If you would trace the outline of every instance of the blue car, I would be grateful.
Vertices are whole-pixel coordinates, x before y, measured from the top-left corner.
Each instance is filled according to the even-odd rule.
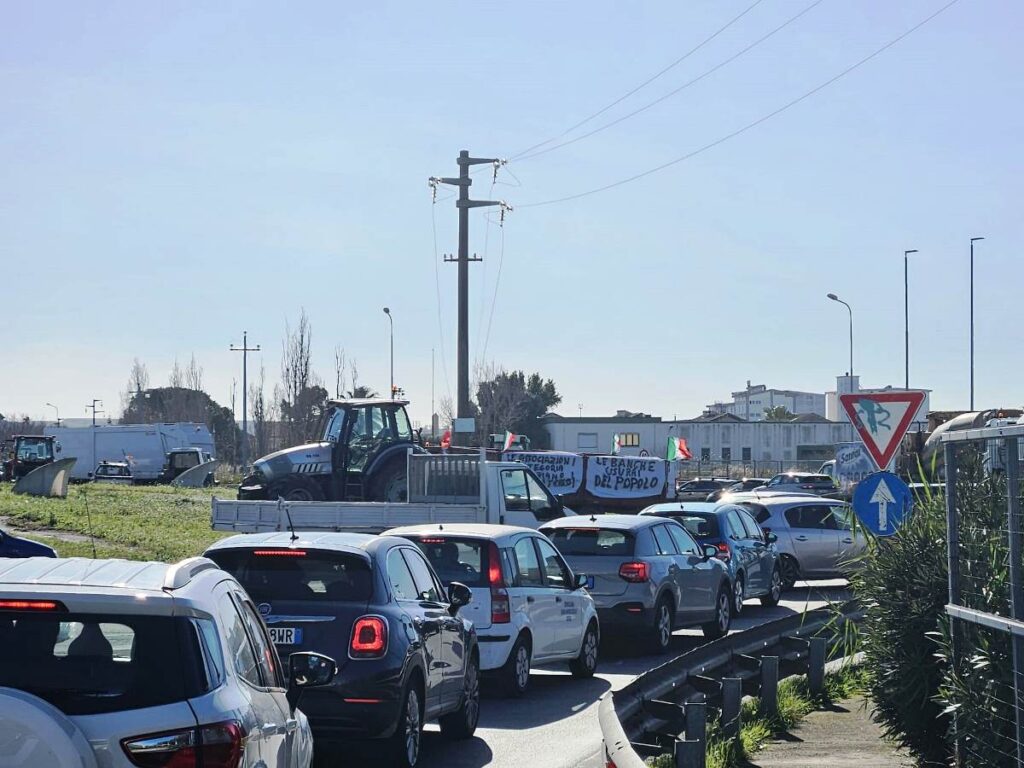
[[[643,510],[640,514],[657,516],[676,520],[702,545],[713,545],[718,551],[717,557],[727,565],[732,584],[732,608],[734,617],[741,614],[744,600],[756,597],[760,598],[762,605],[770,607],[778,604],[782,591],[782,577],[778,550],[775,544],[777,537],[774,533],[763,531],[748,511],[741,506],[730,504],[676,502],[654,505]]]
[[[53,558],[57,556],[54,549],[44,544],[27,539],[14,536],[0,528],[0,557],[16,558],[35,557],[49,557]]]

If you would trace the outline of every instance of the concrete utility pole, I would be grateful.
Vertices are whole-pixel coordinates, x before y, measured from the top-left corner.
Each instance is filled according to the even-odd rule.
[[[383,312],[388,316],[390,327],[390,397],[395,399],[396,395],[394,380],[394,337],[393,318],[389,307],[384,307]]]
[[[104,413],[104,410],[97,410],[97,404],[102,405],[103,401],[99,399],[93,399],[91,405],[87,405],[86,408],[87,411],[92,410],[92,427],[95,428],[96,424],[96,417],[97,413]]]
[[[234,344],[230,344],[229,351],[243,352],[243,394],[242,392],[243,423],[242,427],[243,435],[241,457],[241,461],[243,468],[247,466],[248,454],[248,442],[249,438],[247,428],[247,354],[251,351],[262,351],[259,344],[252,348],[248,347],[247,336],[247,331],[243,331],[243,345],[237,348]]]
[[[974,327],[974,245],[976,241],[984,240],[984,237],[974,237],[970,239],[970,411],[974,411],[975,390],[974,375],[975,348]]]
[[[432,185],[440,183],[459,187],[456,205],[459,217],[458,244],[458,254],[457,258],[445,257],[446,262],[455,261],[458,265],[458,330],[457,353],[458,366],[457,387],[457,418],[467,418],[471,414],[469,388],[468,267],[470,261],[482,261],[477,257],[469,257],[468,213],[470,208],[503,205],[501,201],[481,201],[469,199],[469,188],[472,183],[468,169],[473,165],[501,163],[499,159],[470,157],[469,152],[462,149],[457,160],[459,171],[459,177],[434,177],[430,179]]]
[[[909,292],[908,269],[908,255],[914,253],[918,253],[918,249],[911,249],[904,252],[905,299],[905,389],[909,389]]]

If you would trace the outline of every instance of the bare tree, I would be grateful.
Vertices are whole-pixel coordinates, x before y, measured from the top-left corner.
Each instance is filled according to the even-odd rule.
[[[270,437],[269,424],[270,416],[267,402],[265,398],[265,367],[261,364],[258,376],[255,382],[250,384],[248,397],[250,406],[255,452],[256,456],[263,456],[270,452]],[[248,440],[249,435],[243,435],[243,439]]]
[[[451,427],[456,416],[456,412],[453,400],[449,395],[444,395],[440,398],[438,410],[440,426],[442,432]]]
[[[174,388],[180,388],[184,387],[185,378],[184,373],[179,364],[179,363],[176,357],[168,379],[168,386]]]
[[[345,352],[344,348],[336,344],[334,351],[335,381],[335,398],[341,398],[344,390],[346,361]]]
[[[203,368],[199,366],[193,353],[191,357],[190,362],[184,373],[184,384],[187,389],[198,391],[203,391]]]
[[[319,378],[313,370],[311,360],[311,327],[307,314],[303,308],[297,326],[293,331],[286,322],[286,336],[282,344],[281,385],[275,391],[281,418],[287,432],[286,437],[290,445],[308,438],[328,396]]]
[[[122,405],[122,412],[128,409],[133,399],[136,395],[140,395],[145,391],[149,389],[149,374],[146,366],[136,357],[133,362],[125,392],[121,395]]]

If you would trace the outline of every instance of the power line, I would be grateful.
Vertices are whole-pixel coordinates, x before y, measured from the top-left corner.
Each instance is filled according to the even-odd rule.
[[[537,149],[563,137],[609,110],[667,73],[723,33],[759,5],[764,0],[756,0],[752,4],[698,44],[657,73],[602,108],[557,135],[530,147],[513,156],[512,160],[522,158]]]
[[[486,286],[489,258],[489,234],[493,221],[486,211],[481,211],[486,222],[483,252],[481,267],[482,267],[481,286]],[[477,327],[482,327],[483,317],[486,305],[485,292],[481,292],[480,300],[478,304],[478,308]],[[497,169],[496,167],[487,197],[492,198],[494,188],[497,182]],[[480,362],[479,353],[481,349],[481,344],[478,338],[475,348],[476,358],[477,362]]]
[[[502,270],[505,247],[505,232],[503,222],[500,226],[501,238],[498,265],[491,305],[483,349],[483,353],[481,357],[481,362],[486,362],[486,355],[494,314]]]
[[[519,162],[531,159],[583,140],[614,126],[651,108],[706,78],[718,70],[739,58],[803,16],[825,0],[815,0],[811,4],[735,54],[699,75],[647,104],[581,135],[538,151],[523,155],[518,158]]]
[[[680,163],[722,144],[744,133],[793,107],[837,81],[887,50],[956,4],[960,0],[951,0],[936,11],[895,38],[819,85],[773,111],[744,126],[701,147],[686,154],[637,174],[597,188],[562,197],[538,202],[522,204],[516,207],[527,208],[544,206],[574,200],[605,191],[630,183]]]

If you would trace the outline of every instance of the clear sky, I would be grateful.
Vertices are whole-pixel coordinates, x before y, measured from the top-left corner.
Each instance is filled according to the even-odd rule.
[[[429,175],[455,175],[457,152],[504,158],[554,136],[658,72],[752,4],[753,0],[671,2],[131,2],[8,2],[0,6],[0,259],[4,298],[0,412],[72,416],[95,396],[116,412],[134,356],[147,363],[154,384],[163,384],[174,360],[197,356],[213,398],[226,403],[242,359],[227,349],[247,328],[272,381],[277,378],[284,325],[305,308],[313,324],[315,367],[330,381],[335,344],[357,361],[361,383],[387,390],[387,304],[395,317],[396,379],[413,401],[413,418],[427,419],[431,392],[431,348],[437,348],[436,398],[455,389],[455,267],[438,264],[444,342],[440,339]],[[866,387],[903,383],[903,250],[917,248],[910,262],[911,385],[931,388],[933,408],[966,408],[968,396],[968,240],[985,235],[976,248],[977,405],[1020,406],[1024,332],[1021,192],[1024,89],[1021,4],[1007,0],[962,0],[885,53],[779,116],[672,168],[600,194],[542,208],[525,205],[598,187],[679,157],[742,127],[819,85],[939,9],[947,0],[824,0],[762,44],[655,107],[583,141],[506,167],[492,191],[488,174],[477,175],[473,196],[505,199],[516,208],[502,230],[473,212],[470,247],[486,259],[471,268],[471,346],[476,358],[551,376],[564,396],[563,413],[606,414],[620,408],[685,417],[752,381],[775,387],[825,391],[848,366],[847,311],[824,296],[835,291],[855,310],[855,369]],[[586,126],[595,127],[693,80],[810,5],[813,0],[763,0],[739,21],[662,77]],[[439,251],[456,249],[454,201],[435,207]]]

